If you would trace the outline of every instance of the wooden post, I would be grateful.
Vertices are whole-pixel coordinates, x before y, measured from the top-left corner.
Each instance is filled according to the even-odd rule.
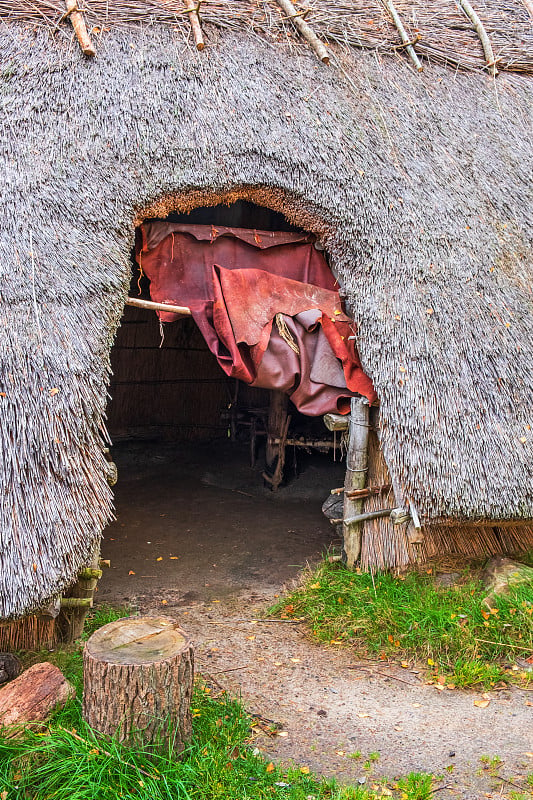
[[[99,543],[94,550],[88,565],[80,570],[77,581],[70,590],[69,596],[61,599],[61,618],[57,621],[62,632],[62,638],[67,643],[72,643],[81,637],[87,613],[92,606],[93,599],[98,580],[102,573],[99,568],[100,556],[100,548]]]
[[[270,394],[269,417],[268,415],[267,430],[266,459],[267,471],[264,475],[265,479],[271,484],[272,491],[277,491],[283,479],[283,469],[285,458],[285,442],[287,438],[289,419],[287,415],[288,397],[283,391],[273,390]]]
[[[83,653],[84,681],[83,716],[92,728],[104,734],[117,736],[119,740],[144,747],[171,749],[176,753],[182,752],[192,730],[190,707],[194,675],[193,650],[189,639],[176,621],[168,617],[129,617],[112,622],[97,630],[88,640]]]
[[[346,472],[344,488],[343,525],[344,551],[345,562],[348,569],[353,569],[361,551],[361,523],[352,520],[361,514],[365,498],[350,496],[353,491],[365,488],[367,477],[368,453],[369,407],[367,398],[360,397],[351,399],[351,407],[348,449],[346,459]]]

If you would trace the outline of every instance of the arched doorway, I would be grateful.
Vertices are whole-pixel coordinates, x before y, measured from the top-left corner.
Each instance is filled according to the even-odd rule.
[[[281,412],[280,435],[284,435],[284,467],[281,490],[273,495],[266,440],[277,442],[271,435],[273,400],[281,394],[246,384],[224,373],[190,316],[162,326],[154,313],[127,305],[113,350],[108,425],[114,444],[112,453],[120,471],[116,492],[117,520],[105,532],[102,553],[112,561],[112,573],[102,590],[102,599],[165,603],[170,607],[241,591],[271,592],[297,573],[298,568],[333,544],[341,545],[320,507],[332,488],[342,485],[344,469],[335,435],[327,431],[320,416],[308,417],[289,404]],[[293,234],[304,233],[281,214],[244,200],[229,205],[197,208],[189,214],[169,214],[165,223],[218,226]],[[150,288],[145,274],[135,263],[130,294],[148,298]]]

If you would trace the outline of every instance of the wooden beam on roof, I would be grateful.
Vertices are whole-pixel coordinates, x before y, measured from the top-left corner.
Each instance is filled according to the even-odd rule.
[[[64,18],[69,17],[81,48],[84,54],[91,57],[96,55],[96,51],[93,45],[87,30],[83,16],[83,12],[79,8],[77,0],[65,0],[66,12]]]
[[[416,43],[417,39],[413,40],[407,33],[400,16],[391,0],[382,0],[383,4],[389,13],[401,37],[402,43],[410,57],[413,64],[417,70],[419,72],[423,71],[423,67],[414,49],[413,44]]]
[[[494,78],[498,73],[496,65],[497,61],[494,55],[492,45],[484,26],[480,18],[468,0],[457,0],[460,6],[472,23],[480,39],[483,49],[487,66]]]
[[[203,50],[205,46],[199,15],[199,11],[201,3],[201,0],[194,2],[194,0],[184,0],[187,9],[186,13],[188,14],[197,50]]]
[[[276,0],[278,4],[286,14],[302,36],[308,43],[323,63],[329,64],[330,60],[329,54],[323,42],[317,36],[304,18],[305,12],[297,12],[291,0]]]

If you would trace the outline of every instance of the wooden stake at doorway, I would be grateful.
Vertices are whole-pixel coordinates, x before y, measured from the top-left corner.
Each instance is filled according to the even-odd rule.
[[[290,418],[287,414],[288,398],[284,392],[277,390],[270,392],[270,402],[267,429],[266,463],[267,471],[263,473],[264,479],[271,484],[272,491],[277,491],[283,479],[283,470],[285,459],[285,450]]]
[[[343,524],[344,552],[348,569],[353,569],[361,553],[361,539],[362,523],[354,520],[361,514],[364,503],[364,496],[358,493],[366,486],[368,467],[369,406],[367,398],[362,397],[351,399],[351,408],[349,430],[349,441],[346,459],[346,472],[344,488]]]

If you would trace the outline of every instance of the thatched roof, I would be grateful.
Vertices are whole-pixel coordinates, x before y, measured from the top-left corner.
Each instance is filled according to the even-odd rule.
[[[114,26],[99,39],[96,59],[84,59],[70,33],[52,34],[46,23],[0,22],[0,96],[2,100],[0,258],[0,437],[0,616],[18,615],[36,607],[71,581],[112,513],[99,431],[106,402],[109,351],[127,290],[135,219],[168,211],[245,197],[284,212],[291,221],[323,237],[358,325],[361,359],[381,398],[382,443],[398,497],[410,497],[426,517],[512,519],[533,517],[533,328],[531,248],[532,90],[527,75],[457,73],[435,63],[418,75],[405,60],[334,47],[337,65],[326,67],[305,46],[289,47],[248,32],[207,29],[210,46],[200,53],[185,45],[179,32],[171,25]]]
[[[409,38],[416,44],[416,52],[425,60],[463,69],[483,70],[487,64],[480,36],[462,6],[462,0],[372,0],[304,0],[295,4],[296,13],[303,16],[323,42],[347,48],[361,48],[382,54],[403,51],[401,38],[390,12],[391,6],[397,12]],[[533,72],[533,0],[477,0],[473,5],[493,50],[498,69],[527,73]],[[262,37],[277,47],[298,49],[299,39],[288,15],[275,0],[201,0],[201,20],[209,27]],[[157,23],[168,25],[177,36],[190,39],[191,32],[183,0],[80,0],[79,7],[83,8],[86,24],[97,46],[111,28],[128,27],[133,23],[147,27]],[[46,25],[59,38],[70,37],[69,27],[61,24],[65,21],[65,4],[60,0],[0,0],[0,16],[7,20]]]

